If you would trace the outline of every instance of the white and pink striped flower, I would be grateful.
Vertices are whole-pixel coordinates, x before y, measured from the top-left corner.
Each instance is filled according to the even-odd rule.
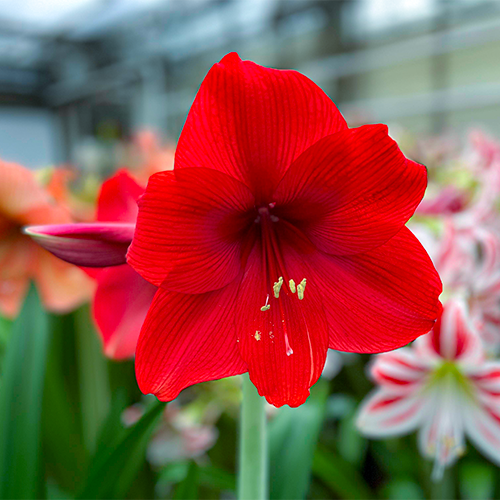
[[[432,246],[426,245],[430,249],[433,261],[443,281],[445,294],[462,295],[467,299],[471,320],[485,342],[489,352],[497,353],[500,349],[500,238],[494,231],[481,225],[465,227],[458,227],[452,220],[448,220],[445,225],[445,229],[440,244]]]
[[[435,460],[433,476],[436,480],[441,477],[445,467],[452,465],[465,450],[465,435],[486,457],[500,465],[500,361],[488,361],[480,339],[469,321],[465,303],[452,298],[446,304],[432,332],[416,340],[413,347],[407,347],[377,356],[371,368],[371,375],[378,387],[362,404],[357,419],[357,426],[364,435],[375,438],[384,438],[406,434],[418,429],[419,433],[418,442],[422,455]]]

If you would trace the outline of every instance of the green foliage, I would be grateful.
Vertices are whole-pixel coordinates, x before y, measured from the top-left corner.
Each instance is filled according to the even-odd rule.
[[[495,478],[495,471],[489,466],[485,464],[469,461],[461,463],[459,468],[460,474],[460,479],[459,486],[462,498],[466,498],[472,500],[488,500],[494,498]]]
[[[6,318],[0,316],[0,367],[2,367],[3,356],[4,356],[6,346],[10,337],[12,329],[12,322]]]
[[[41,307],[35,290],[31,289],[19,318],[14,322],[0,318],[0,497],[5,498],[47,498],[51,500],[66,498],[198,498],[209,499],[232,498],[236,495],[236,466],[239,384],[235,378],[196,386],[183,392],[179,399],[179,407],[190,407],[189,417],[217,423],[218,442],[200,457],[173,453],[171,462],[153,467],[146,458],[147,446],[156,430],[165,404],[141,395],[135,380],[133,361],[111,362],[104,357],[87,306],[64,316],[48,315]],[[420,456],[415,434],[397,439],[365,440],[355,428],[355,415],[360,402],[372,388],[364,373],[369,356],[355,356],[331,382],[320,380],[312,389],[310,397],[304,405],[295,409],[284,407],[271,414],[268,430],[270,457],[270,495],[272,499],[443,499],[484,500],[500,498],[500,481],[497,469],[469,445],[466,455],[438,482],[431,482],[432,463]],[[123,423],[124,410],[137,403],[146,408],[142,418],[126,429]],[[179,431],[168,427],[176,439],[164,441],[164,446],[182,448]]]
[[[0,390],[0,498],[42,498],[45,494],[41,469],[41,420],[44,376],[46,367],[46,357],[49,338],[48,318],[41,306],[35,288],[31,286],[22,310],[13,327],[6,349],[2,382]]]
[[[410,479],[401,478],[393,481],[388,484],[385,491],[387,498],[391,500],[398,500],[402,499],[409,500],[423,500],[425,497],[423,492],[420,486],[416,483]]]
[[[367,485],[360,473],[350,464],[331,452],[318,448],[314,456],[313,469],[314,474],[326,484],[339,498],[348,499],[367,499],[374,497]]]
[[[195,461],[191,461],[189,464],[186,476],[179,484],[175,491],[173,498],[176,500],[194,499],[198,498],[198,467]]]
[[[94,452],[97,445],[97,437],[101,426],[109,410],[110,393],[106,359],[103,357],[101,344],[90,321],[89,306],[87,305],[75,312],[75,324],[77,361],[79,369],[80,398],[83,428],[83,435],[85,446],[90,453]]]
[[[311,390],[311,394],[306,403],[297,408],[282,408],[269,427],[269,451],[271,484],[270,493],[271,499],[300,499],[305,497],[309,484],[313,459],[325,413],[328,385],[324,380],[320,380]]]
[[[140,420],[130,428],[122,431],[112,429],[110,434],[117,436],[107,444],[108,436],[102,436],[101,444],[91,462],[91,466],[83,487],[76,498],[122,498],[126,494],[143,462],[147,444],[152,433],[165,406],[165,403],[157,402],[152,404]],[[110,429],[113,425],[117,425],[116,419],[111,418],[106,424],[105,428]],[[115,416],[118,412],[112,411],[111,415]]]

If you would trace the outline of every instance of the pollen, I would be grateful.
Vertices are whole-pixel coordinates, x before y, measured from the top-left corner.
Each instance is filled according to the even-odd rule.
[[[296,292],[296,285],[293,279],[290,279],[289,282],[289,287],[291,292],[294,293]]]
[[[302,300],[304,297],[304,293],[306,285],[306,278],[304,278],[297,286],[297,293],[299,300]]]
[[[260,341],[261,339],[261,333],[260,331],[256,331],[254,337],[256,341]]]
[[[274,293],[274,297],[278,299],[281,288],[283,284],[283,279],[281,276],[278,281],[274,283],[273,288]]]

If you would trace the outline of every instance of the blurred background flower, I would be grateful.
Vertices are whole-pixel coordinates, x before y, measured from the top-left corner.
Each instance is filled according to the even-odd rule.
[[[500,361],[487,361],[478,334],[472,329],[466,305],[451,298],[444,306],[442,315],[431,332],[416,340],[413,348],[406,348],[375,356],[370,372],[374,380],[380,387],[362,405],[358,417],[357,424],[362,433],[370,437],[387,437],[401,435],[419,428],[419,445],[421,453],[435,460],[433,479],[441,479],[445,468],[453,464],[465,451],[465,434],[469,437],[480,450],[496,463],[500,465]]]
[[[70,311],[88,300],[92,292],[93,283],[83,272],[76,267],[61,261],[45,250],[39,247],[27,236],[22,233],[22,227],[31,224],[67,223],[71,220],[70,215],[64,206],[58,206],[54,198],[38,182],[33,172],[17,164],[0,161],[0,312],[7,317],[13,317],[17,315],[31,280],[35,281],[44,304],[49,310],[61,313]]]
[[[133,357],[142,325],[157,289],[138,274],[127,264],[100,269],[94,268],[86,271],[97,280],[97,288],[92,303],[93,316],[102,339],[105,355],[117,360]],[[97,203],[97,222],[129,222],[135,224],[138,212],[137,201],[144,192],[144,188],[125,170],[121,170],[102,184]]]

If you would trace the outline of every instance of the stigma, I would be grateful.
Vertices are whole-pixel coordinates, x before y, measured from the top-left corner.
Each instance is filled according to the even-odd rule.
[[[269,295],[268,293],[266,300],[265,305],[261,307],[261,311],[264,312],[270,309],[269,300]]]

